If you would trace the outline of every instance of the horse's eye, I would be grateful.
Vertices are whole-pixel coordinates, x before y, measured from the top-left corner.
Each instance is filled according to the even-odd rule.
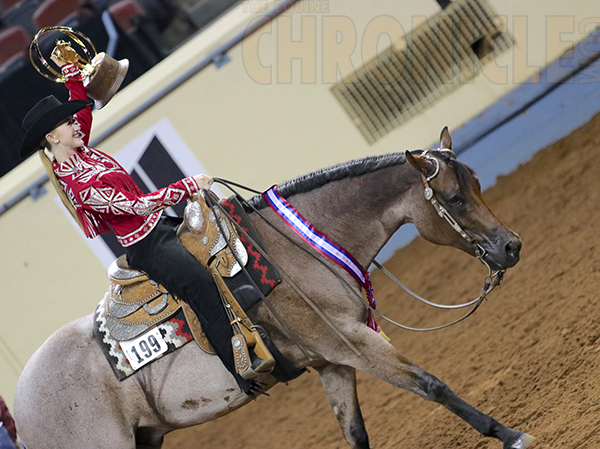
[[[455,195],[448,200],[449,204],[453,205],[454,206],[460,206],[464,204],[465,202],[464,198],[460,195]]]

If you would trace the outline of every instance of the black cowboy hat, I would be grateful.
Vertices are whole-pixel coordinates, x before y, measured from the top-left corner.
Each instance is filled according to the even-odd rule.
[[[51,131],[62,121],[93,103],[83,100],[74,100],[63,103],[54,96],[50,95],[38,102],[27,114],[23,120],[22,125],[27,132],[22,142],[19,154],[22,160],[28,157],[40,148],[40,143],[47,133]]]

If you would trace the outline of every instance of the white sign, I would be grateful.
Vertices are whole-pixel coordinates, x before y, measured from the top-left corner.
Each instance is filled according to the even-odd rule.
[[[164,340],[159,328],[153,328],[152,330],[142,335],[135,339],[121,342],[120,345],[122,350],[125,354],[131,366],[135,370],[137,370],[148,363],[156,359],[168,350],[168,345]]]

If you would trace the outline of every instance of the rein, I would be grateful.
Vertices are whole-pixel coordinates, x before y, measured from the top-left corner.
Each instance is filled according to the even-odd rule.
[[[473,241],[447,211],[437,200],[428,182],[435,178],[439,172],[439,162],[433,157],[426,155],[428,159],[435,161],[436,167],[434,174],[428,177],[423,176],[423,182],[425,189],[425,197],[433,206],[441,217],[446,219],[451,226],[464,238],[470,243],[474,244],[476,257],[488,268],[488,274],[484,279],[484,285],[479,296],[473,300],[463,304],[455,305],[441,305],[422,298],[411,291],[378,262],[374,259],[373,264],[378,268],[396,284],[410,295],[422,302],[433,307],[444,309],[455,309],[474,306],[469,312],[457,320],[436,327],[426,328],[413,328],[394,321],[377,311],[374,303],[365,302],[360,293],[342,276],[327,263],[319,253],[315,254],[289,237],[270,220],[236,191],[232,185],[257,194],[263,193],[243,185],[220,178],[214,178],[214,182],[222,184],[234,193],[239,200],[259,216],[271,227],[296,246],[311,256],[327,268],[349,291],[357,299],[373,313],[395,326],[406,330],[420,332],[439,330],[461,322],[473,314],[492,290],[499,285],[503,277],[504,270],[493,272],[483,258],[486,254],[484,248]],[[356,349],[326,318],[322,313],[291,280],[287,274],[270,258],[260,246],[256,244],[234,220],[233,223],[238,231],[243,234],[274,267],[281,272],[282,276],[319,315],[356,354]],[[300,348],[302,348],[298,341],[293,339]],[[268,309],[272,310],[272,304]]]
[[[245,237],[259,252],[267,261],[272,264],[282,277],[296,292],[319,316],[357,356],[361,356],[360,352],[333,324],[304,293],[287,274],[264,250],[247,232],[241,225],[232,219],[231,222],[239,233]],[[226,239],[226,244],[240,266],[244,274],[257,292],[272,314],[286,332],[288,336],[301,351],[309,362],[314,360],[309,353],[309,351],[305,349],[296,333],[291,330],[284,320],[271,303],[262,292],[250,275],[231,244]],[[228,213],[219,202],[214,200],[210,195],[204,195],[210,208],[216,208],[228,216]],[[222,184],[230,189],[236,196],[239,200],[248,205],[245,199],[238,194],[225,180],[215,178],[214,181]],[[222,227],[222,225],[218,219],[217,223],[222,234],[225,235],[225,231]],[[234,183],[229,183],[251,191],[253,190]],[[258,214],[272,226],[274,226],[260,213]],[[257,212],[259,211],[253,208]]]

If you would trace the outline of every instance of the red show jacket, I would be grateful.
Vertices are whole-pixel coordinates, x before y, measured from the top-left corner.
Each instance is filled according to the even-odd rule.
[[[88,146],[92,120],[91,108],[87,107],[75,114],[75,120],[80,124],[84,145],[77,149],[76,153],[66,161],[60,164],[54,161],[53,170],[67,196],[74,206],[86,236],[92,238],[102,233],[109,232],[111,226],[119,242],[125,247],[131,246],[146,237],[157,223],[164,209],[178,203],[201,190],[193,177],[185,178],[155,192],[144,194],[133,179],[116,160],[104,153]],[[70,92],[70,100],[89,100],[76,66],[70,64],[63,66],[63,73],[70,79],[65,83]]]

